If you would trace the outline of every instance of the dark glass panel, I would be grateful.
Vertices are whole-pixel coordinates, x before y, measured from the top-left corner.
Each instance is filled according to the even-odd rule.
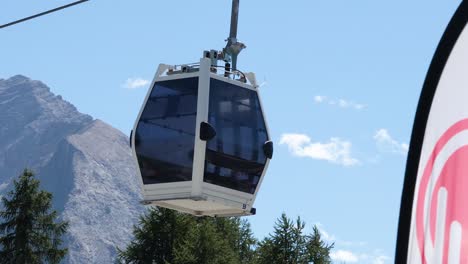
[[[204,181],[213,184],[252,194],[254,193],[263,171],[266,162],[266,158],[263,149],[263,145],[268,139],[264,120],[257,93],[254,91],[221,81],[212,78],[210,85],[209,112],[208,122],[216,129],[216,136],[207,143]]]
[[[172,182],[191,181],[192,175],[193,160],[197,104],[198,78],[190,78],[157,82],[153,88],[151,94],[143,111],[137,127],[135,145],[136,152],[144,184],[168,183]]]

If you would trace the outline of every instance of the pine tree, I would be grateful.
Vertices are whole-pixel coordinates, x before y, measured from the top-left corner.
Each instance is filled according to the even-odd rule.
[[[329,254],[334,245],[327,245],[322,239],[319,230],[315,226],[311,235],[304,234],[305,223],[298,217],[295,223],[284,214],[276,221],[273,234],[258,243],[253,236],[248,220],[237,218],[225,218],[195,217],[163,208],[153,209],[141,218],[139,226],[135,227],[134,233],[135,238],[125,251],[120,251],[119,260],[125,263],[180,264],[252,264],[307,264],[311,263],[318,264],[326,264],[331,263]]]
[[[130,244],[125,251],[119,250],[119,259],[125,263],[162,263],[172,263],[174,258],[174,254],[173,250],[175,241],[179,238],[177,237],[185,232],[178,227],[183,227],[183,225],[178,225],[176,212],[168,209],[160,208],[152,208],[147,214],[140,217],[140,221],[139,226],[135,226],[133,233],[135,238]]]
[[[255,250],[258,243],[252,232],[250,223],[245,219],[235,218],[238,228],[238,234],[236,240],[237,251],[239,255],[239,260],[241,264],[253,263],[255,256]]]
[[[329,255],[330,251],[333,247],[333,245],[328,245],[321,239],[319,231],[317,227],[314,227],[312,236],[304,234],[305,223],[298,217],[295,223],[283,213],[280,218],[275,222],[274,233],[260,242],[257,251],[257,258],[255,263],[260,264],[278,263],[279,264],[305,264],[309,263],[320,264],[326,264],[331,263]]]
[[[238,264],[239,262],[235,249],[230,242],[232,238],[232,233],[228,232],[223,228],[229,224],[227,219],[217,219],[209,217],[205,217],[196,219],[196,224],[191,226],[191,231],[189,236],[184,238],[181,245],[175,249],[177,253],[184,247],[186,247],[193,250],[186,255],[195,260],[192,264],[197,264],[201,263],[208,264],[216,264],[220,263],[227,264]],[[191,263],[186,260],[181,258],[176,258],[175,263]]]
[[[211,264],[216,264],[220,263],[231,264],[239,264],[237,252],[232,242],[235,239],[233,229],[235,233],[236,228],[230,219],[203,217],[195,217],[185,214],[176,213],[177,217],[177,227],[179,234],[174,242],[172,251],[174,255],[173,261],[167,263],[200,264],[198,263]]]
[[[260,243],[259,253],[264,255],[259,255],[259,263],[264,264],[268,263],[289,264],[294,264],[298,263],[296,257],[297,252],[302,250],[297,248],[299,241],[297,241],[297,230],[295,230],[293,222],[283,213],[280,218],[276,222],[274,228],[274,233],[262,243]]]
[[[58,263],[63,259],[67,252],[67,248],[60,248],[62,241],[62,237],[66,232],[68,226],[68,222],[56,222],[58,214],[55,210],[51,210],[52,198],[52,194],[43,190],[39,190],[40,182],[34,176],[32,171],[25,169],[19,179],[14,181],[14,189],[9,192],[6,197],[2,197],[3,208],[0,212],[0,216],[3,220],[0,226],[0,260],[3,263],[28,264],[45,263]]]
[[[139,226],[134,229],[134,239],[124,251],[119,250],[119,261],[126,263],[131,263],[182,264],[216,264],[220,263],[227,264],[237,264],[252,263],[256,241],[253,237],[251,229],[247,222],[236,218],[224,218],[196,217],[162,208],[151,209],[149,213],[141,217]]]
[[[262,264],[275,263],[275,260],[276,262],[278,258],[277,256],[276,247],[271,237],[267,237],[260,241],[258,246],[256,250],[255,260],[254,263],[257,264]]]
[[[334,246],[334,244],[328,244],[323,241],[319,229],[315,225],[312,234],[307,237],[307,247],[308,261],[314,264],[328,264],[332,263],[330,256],[330,251]]]

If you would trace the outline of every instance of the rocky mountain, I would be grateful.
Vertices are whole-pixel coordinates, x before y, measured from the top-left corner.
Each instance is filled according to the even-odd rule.
[[[41,181],[42,187],[54,194],[54,207],[60,212],[63,219],[69,221],[70,225],[65,244],[69,249],[69,253],[64,263],[113,263],[116,255],[116,247],[124,248],[126,244],[131,238],[132,227],[137,221],[144,208],[139,202],[141,200],[139,180],[136,176],[136,169],[128,143],[128,138],[121,132],[100,120],[94,120],[91,116],[80,113],[72,104],[53,94],[44,83],[19,75],[6,79],[0,79],[0,194],[4,194],[9,188],[13,179],[26,167],[34,170]]]

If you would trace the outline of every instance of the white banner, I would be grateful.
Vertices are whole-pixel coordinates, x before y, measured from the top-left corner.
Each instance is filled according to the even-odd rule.
[[[448,27],[440,43],[428,72],[419,103],[414,125],[407,165],[404,190],[401,209],[396,258],[396,263],[430,264],[449,264],[468,263],[468,30],[466,26],[468,19],[468,2],[464,1],[460,6]]]

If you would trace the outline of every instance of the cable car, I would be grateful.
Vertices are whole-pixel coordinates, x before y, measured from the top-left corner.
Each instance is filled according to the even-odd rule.
[[[237,55],[245,46],[235,39],[236,29],[231,28],[231,36],[224,51],[205,51],[202,59],[196,64],[176,66],[159,65],[136,121],[130,138],[133,154],[137,162],[143,186],[144,203],[168,208],[200,216],[239,216],[255,214],[256,210],[252,206],[263,179],[273,152],[273,144],[270,139],[254,73],[241,73],[236,68]],[[235,7],[239,0],[233,0],[233,17],[238,15]],[[217,67],[217,60],[225,60],[225,67]]]

